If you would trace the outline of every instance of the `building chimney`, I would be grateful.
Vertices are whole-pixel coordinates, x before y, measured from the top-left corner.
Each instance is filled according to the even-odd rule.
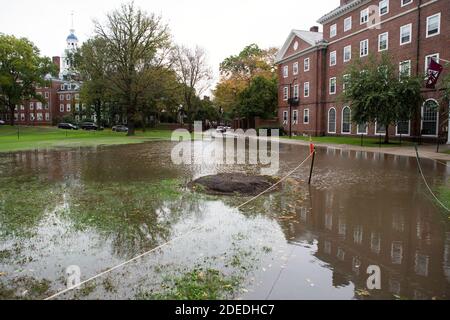
[[[319,27],[317,26],[312,26],[310,29],[311,32],[319,32]]]
[[[343,6],[353,1],[354,0],[340,0],[340,6]]]
[[[55,65],[56,65],[58,74],[59,74],[60,70],[60,68],[61,58],[59,56],[55,56],[51,58],[53,59],[52,60]]]

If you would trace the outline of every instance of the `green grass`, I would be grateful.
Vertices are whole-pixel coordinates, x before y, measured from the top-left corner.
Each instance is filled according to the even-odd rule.
[[[125,133],[119,133],[113,132],[108,129],[100,132],[79,130],[77,131],[71,131],[63,130],[52,127],[21,127],[0,126],[0,152],[6,152],[64,147],[94,146],[103,145],[131,144],[154,140],[170,140],[172,132],[168,130],[157,130],[137,131],[135,137],[127,137]]]
[[[444,151],[443,153],[448,154],[450,154],[450,150],[446,150],[448,151]]]
[[[441,187],[437,189],[437,194],[440,201],[448,208],[450,208],[450,188],[447,186],[441,186]]]
[[[316,143],[333,144],[340,144],[357,146],[361,146],[361,137],[353,137],[331,136],[325,136],[323,137],[312,137],[312,142]],[[363,147],[379,147],[379,138],[364,137],[363,142]],[[402,141],[402,145],[398,140],[391,140],[389,144],[382,143],[380,147],[392,147],[409,146],[414,145],[410,142],[406,141]],[[297,136],[292,138],[293,140],[310,141],[309,137]],[[289,139],[289,137],[281,137],[285,139]],[[382,137],[382,142],[384,142],[384,137]]]

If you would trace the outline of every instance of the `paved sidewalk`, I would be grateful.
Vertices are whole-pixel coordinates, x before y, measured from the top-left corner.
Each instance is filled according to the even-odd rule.
[[[416,157],[415,149],[413,146],[393,147],[364,147],[352,145],[340,144],[334,144],[322,143],[318,142],[320,143],[315,143],[316,146],[321,147],[335,148],[345,150],[363,151],[403,156],[412,157]],[[450,154],[438,153],[436,151],[436,145],[420,145],[419,148],[419,153],[420,157],[427,158],[435,160],[444,161],[450,161]],[[311,142],[307,141],[281,138],[279,139],[280,143],[290,144],[301,145],[309,146]],[[450,150],[450,145],[440,145],[440,151]]]

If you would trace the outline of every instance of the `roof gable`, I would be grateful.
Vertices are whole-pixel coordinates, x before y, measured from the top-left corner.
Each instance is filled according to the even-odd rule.
[[[296,53],[311,47],[316,46],[319,42],[323,40],[323,33],[317,32],[308,31],[300,30],[292,30],[289,36],[283,46],[278,53],[276,59],[277,62]]]

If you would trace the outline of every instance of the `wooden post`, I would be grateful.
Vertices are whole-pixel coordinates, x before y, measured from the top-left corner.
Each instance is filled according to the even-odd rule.
[[[312,159],[311,163],[310,174],[308,184],[310,185],[311,183],[313,171],[315,160],[315,158],[316,150],[314,145],[310,145],[312,146]]]

